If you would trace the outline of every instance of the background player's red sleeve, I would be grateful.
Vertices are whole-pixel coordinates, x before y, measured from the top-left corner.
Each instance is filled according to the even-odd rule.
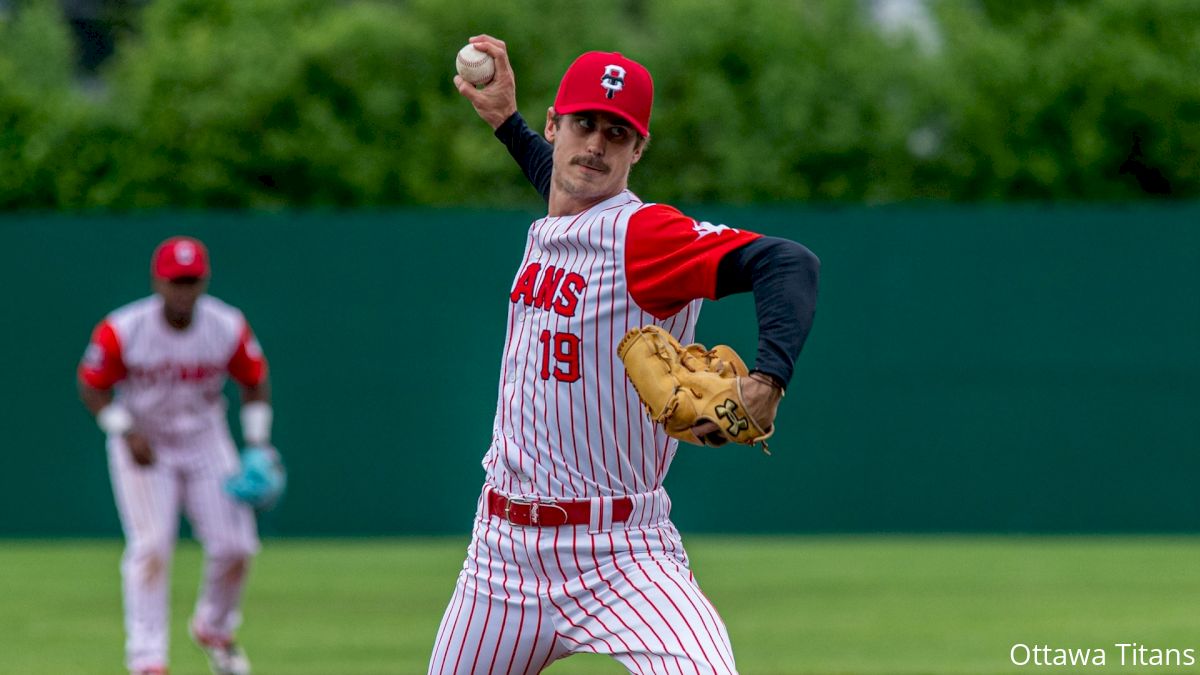
[[[243,329],[237,349],[227,365],[227,370],[231,377],[241,384],[247,387],[254,387],[261,383],[266,374],[267,366],[265,357],[248,324],[246,324]]]
[[[126,367],[122,359],[120,342],[115,331],[107,321],[102,321],[95,329],[78,369],[78,377],[89,386],[101,390],[107,390],[126,376]]]
[[[630,294],[641,308],[660,319],[674,315],[690,302],[698,298],[715,299],[717,270],[722,256],[758,238],[759,234],[704,222],[698,222],[667,205],[655,204],[641,209],[630,218],[626,238],[626,275]]]

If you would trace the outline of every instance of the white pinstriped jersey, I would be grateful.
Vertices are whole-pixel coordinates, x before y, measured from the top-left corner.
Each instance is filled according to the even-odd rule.
[[[723,254],[759,235],[695,221],[666,206],[644,204],[628,189],[578,215],[542,218],[531,225],[526,250],[512,288],[492,444],[484,459],[488,483],[504,493],[574,499],[646,493],[661,487],[678,443],[648,419],[616,353],[616,346],[628,330],[656,322],[684,344],[692,342],[702,296],[714,293],[716,265]],[[635,222],[641,254],[632,257],[625,247],[634,243],[630,223]]]
[[[175,445],[214,427],[224,428],[226,403],[221,391],[228,374],[249,387],[258,383],[265,375],[266,361],[241,311],[207,294],[197,299],[191,324],[184,330],[173,329],[165,320],[162,298],[154,294],[113,311],[97,326],[80,366],[80,377],[91,386],[102,389],[116,386],[116,398],[132,412],[136,428],[152,442]]]

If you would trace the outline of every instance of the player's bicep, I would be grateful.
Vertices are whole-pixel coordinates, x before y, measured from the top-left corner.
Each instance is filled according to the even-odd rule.
[[[114,329],[107,321],[103,321],[95,329],[78,367],[77,374],[80,383],[97,390],[106,390],[111,388],[126,376],[126,368],[122,357],[120,341]]]

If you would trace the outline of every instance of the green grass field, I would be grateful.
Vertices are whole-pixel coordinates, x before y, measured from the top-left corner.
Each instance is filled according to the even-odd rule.
[[[727,623],[742,674],[844,674],[1062,672],[1072,669],[1010,665],[1008,652],[1014,643],[1106,649],[1108,664],[1072,672],[1200,672],[1200,667],[1121,667],[1116,642],[1135,642],[1149,646],[1200,649],[1200,538],[695,537],[685,539],[696,575]],[[424,673],[431,643],[465,550],[466,538],[267,542],[256,564],[245,604],[246,621],[240,635],[260,674],[367,675]],[[61,675],[122,672],[122,635],[118,567],[121,545],[116,542],[4,542],[0,543],[0,673]],[[173,574],[172,675],[206,674],[202,656],[186,639],[186,622],[199,578],[199,549],[185,542],[177,555]],[[546,671],[554,675],[625,672],[613,661],[590,655],[561,660]]]

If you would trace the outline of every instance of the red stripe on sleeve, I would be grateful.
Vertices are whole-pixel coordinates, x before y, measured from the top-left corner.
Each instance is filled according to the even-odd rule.
[[[244,326],[238,347],[227,366],[228,373],[234,380],[247,387],[254,387],[261,383],[267,372],[267,362],[259,344],[247,322]]]
[[[78,377],[90,387],[101,390],[109,389],[126,376],[127,370],[122,358],[120,340],[106,319],[95,327],[88,346],[78,368]]]
[[[760,237],[757,233],[696,221],[668,205],[654,204],[637,211],[629,220],[625,249],[627,282],[630,294],[640,307],[660,320],[671,317],[696,298],[715,299],[717,270],[723,255]]]

